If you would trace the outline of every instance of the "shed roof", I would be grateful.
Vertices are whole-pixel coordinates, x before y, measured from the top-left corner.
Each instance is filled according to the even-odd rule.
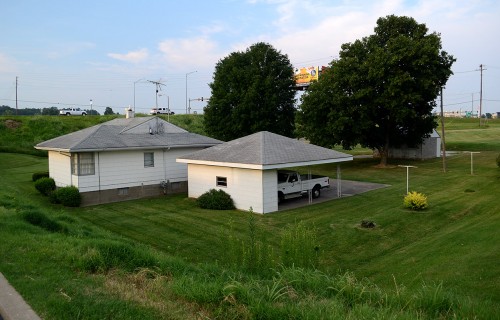
[[[160,118],[156,117],[141,117],[137,118],[119,118],[94,126],[39,143],[34,147],[43,150],[50,150],[70,152],[83,152],[146,149],[178,148],[187,147],[209,147],[221,143],[221,141],[193,133],[191,133]]]
[[[328,163],[350,161],[354,158],[351,155],[318,146],[269,132],[263,131],[234,140],[227,142],[178,158],[177,162],[233,167],[256,169],[273,169],[300,166]]]

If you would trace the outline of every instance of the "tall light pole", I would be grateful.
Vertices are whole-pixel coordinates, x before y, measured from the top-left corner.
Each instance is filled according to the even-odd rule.
[[[187,82],[188,78],[188,75],[194,73],[198,71],[191,71],[193,72],[186,73],[186,79],[185,77],[186,81],[185,87],[186,93],[186,114],[188,114],[188,80]]]
[[[90,99],[90,115],[92,115],[92,111],[93,101],[94,100]]]
[[[136,99],[135,98],[136,98],[135,91],[135,87],[136,83],[140,82],[141,81],[145,79],[143,78],[140,79],[136,81],[134,81],[134,104],[133,103],[134,107],[134,114],[135,112],[135,103]]]

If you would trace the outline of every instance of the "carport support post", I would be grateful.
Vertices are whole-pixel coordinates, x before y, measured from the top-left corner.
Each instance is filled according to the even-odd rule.
[[[341,184],[341,172],[340,165],[337,165],[337,196],[339,199],[342,195]]]

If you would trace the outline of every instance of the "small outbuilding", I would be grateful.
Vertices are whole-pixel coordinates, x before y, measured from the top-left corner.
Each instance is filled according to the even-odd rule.
[[[177,162],[188,163],[188,197],[197,198],[211,189],[222,189],[231,196],[237,208],[243,210],[252,210],[257,213],[267,213],[278,211],[278,182],[277,169],[306,166],[329,163],[339,163],[353,160],[351,155],[303,142],[266,131],[257,133],[211,147],[194,153],[177,158]]]
[[[403,145],[398,147],[391,147],[389,150],[389,158],[398,159],[418,159],[422,160],[427,159],[437,158],[441,156],[441,138],[437,131],[433,129],[433,131],[429,137],[425,138],[421,144],[413,147],[407,145]]]

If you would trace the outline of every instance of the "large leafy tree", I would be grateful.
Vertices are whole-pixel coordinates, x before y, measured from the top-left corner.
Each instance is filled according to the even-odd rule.
[[[419,144],[427,137],[437,125],[432,112],[441,87],[444,86],[452,72],[451,67],[455,59],[441,48],[440,34],[430,33],[424,24],[419,24],[412,18],[392,15],[378,19],[374,34],[354,42],[342,45],[338,59],[331,62],[330,67],[302,98],[302,102],[297,117],[298,133],[307,138],[313,143],[328,147],[341,144],[347,150],[359,144],[377,150],[381,156],[381,165],[386,165],[389,147],[405,144],[410,146]]]
[[[204,123],[206,132],[212,137],[227,141],[260,131],[264,130],[291,137],[294,133],[295,101],[295,95],[293,75],[293,68],[287,56],[282,54],[267,43],[256,43],[243,52],[234,52],[217,63],[213,81],[210,85],[211,91],[211,97],[204,111]]]

